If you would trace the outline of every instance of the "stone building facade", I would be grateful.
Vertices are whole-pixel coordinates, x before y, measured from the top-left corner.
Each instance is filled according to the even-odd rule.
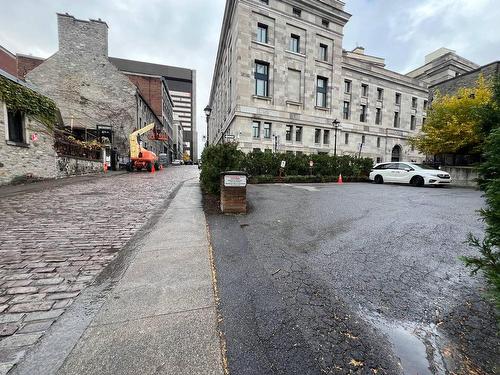
[[[8,184],[19,178],[52,178],[57,177],[57,155],[54,149],[54,141],[53,132],[44,125],[33,119],[23,113],[16,113],[9,109],[5,103],[0,99],[0,185]],[[5,72],[0,69],[0,79],[7,79],[29,89],[35,89]]]
[[[209,104],[212,111],[208,121],[208,140],[210,144],[223,142],[227,139],[235,139],[243,151],[259,150],[269,152],[349,154],[370,157],[376,162],[395,160],[408,160],[421,161],[425,157],[408,145],[408,138],[418,132],[425,121],[428,102],[428,82],[419,75],[427,74],[436,80],[443,79],[432,76],[443,66],[442,60],[451,61],[464,72],[474,68],[474,64],[451,53],[437,52],[428,56],[428,67],[422,69],[415,76],[405,75],[386,69],[384,59],[366,54],[362,46],[350,51],[342,50],[343,30],[351,15],[344,11],[344,3],[336,0],[325,2],[311,1],[237,0],[227,1],[214,73]],[[337,126],[332,122],[336,119],[341,123]]]
[[[481,75],[487,80],[491,80],[495,77],[500,75],[500,61],[496,61],[473,70],[430,86],[429,87],[431,98],[438,90],[439,93],[444,95],[448,94],[452,95],[456,93],[460,87],[474,87]]]
[[[37,87],[44,94],[54,100],[60,109],[63,121],[69,131],[82,137],[94,137],[102,141],[104,133],[111,141],[110,148],[115,149],[120,156],[120,163],[127,163],[129,152],[128,135],[134,130],[144,126],[144,122],[138,120],[147,118],[161,125],[162,124],[149,105],[144,105],[145,101],[137,87],[108,60],[108,25],[100,20],[80,21],[69,14],[57,14],[59,46],[58,51],[32,70],[26,76],[26,80]],[[163,141],[148,141],[149,149],[163,149]]]
[[[441,48],[425,56],[425,63],[420,67],[406,74],[409,77],[421,80],[429,85],[433,85],[438,83],[461,75],[475,69],[480,67],[476,64],[456,54],[456,51],[445,48]]]

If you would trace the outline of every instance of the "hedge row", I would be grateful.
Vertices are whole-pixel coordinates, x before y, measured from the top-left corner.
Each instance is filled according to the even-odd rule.
[[[298,155],[283,153],[268,153],[257,151],[246,154],[238,150],[236,142],[218,145],[209,146],[205,148],[202,155],[202,169],[200,177],[202,188],[209,193],[219,194],[220,172],[231,170],[242,170],[255,177],[249,181],[259,181],[274,182],[274,177],[279,177],[281,161],[287,161],[284,170],[284,182],[326,182],[337,181],[337,176],[342,175],[346,181],[365,180],[374,164],[371,158],[358,158],[351,156],[332,156],[323,154],[307,155]],[[313,160],[313,167],[311,170],[309,162]]]

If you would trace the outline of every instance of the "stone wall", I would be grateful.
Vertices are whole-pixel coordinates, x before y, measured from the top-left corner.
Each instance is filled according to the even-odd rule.
[[[103,172],[103,162],[101,161],[90,160],[75,158],[76,157],[59,156],[56,163],[57,165],[57,177],[67,177],[81,175],[91,174]]]
[[[453,94],[457,92],[459,88],[467,87],[471,87],[475,86],[481,74],[487,79],[491,79],[495,76],[500,74],[500,62],[495,62],[490,64],[483,66],[475,70],[456,77],[436,85],[430,87],[431,95],[435,94],[438,90],[442,94]]]
[[[442,166],[441,169],[447,172],[451,175],[453,185],[462,186],[473,187],[477,187],[477,183],[478,173],[476,169],[472,167],[463,167],[459,166],[455,167],[451,166]]]
[[[8,131],[6,107],[4,103],[0,101],[0,185],[8,184],[16,180],[53,178],[57,176],[56,163],[57,156],[53,146],[54,142],[52,134],[45,126],[29,118],[25,117],[25,129],[24,133],[25,142],[16,144],[12,142],[8,141]],[[32,135],[36,135],[36,140],[32,140]]]
[[[125,75],[109,62],[107,53],[108,39],[108,28],[107,24],[99,20],[84,21],[76,19],[70,15],[58,14],[59,50],[37,67],[27,74],[26,80],[36,86],[40,92],[54,100],[59,108],[65,124],[80,128],[95,129],[97,124],[112,126],[114,133],[114,145],[120,154],[125,155],[129,154],[128,136],[137,125],[137,107],[136,88]]]

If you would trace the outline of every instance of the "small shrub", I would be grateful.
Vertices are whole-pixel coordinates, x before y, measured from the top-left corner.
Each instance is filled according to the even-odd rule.
[[[241,169],[244,154],[237,149],[237,143],[224,143],[226,144],[214,145],[205,148],[202,154],[202,168],[200,176],[201,187],[206,192],[213,194],[218,194],[220,191],[220,173],[226,171]]]

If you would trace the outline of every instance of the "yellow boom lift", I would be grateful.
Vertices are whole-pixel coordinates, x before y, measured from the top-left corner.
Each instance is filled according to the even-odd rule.
[[[155,125],[156,124],[152,123],[148,125],[135,131],[129,135],[130,149],[130,161],[127,167],[128,170],[131,171],[135,170],[139,171],[145,168],[150,172],[154,169],[159,170],[160,166],[158,160],[158,156],[154,153],[150,151],[143,148],[138,139],[140,135],[144,134],[154,129]]]

